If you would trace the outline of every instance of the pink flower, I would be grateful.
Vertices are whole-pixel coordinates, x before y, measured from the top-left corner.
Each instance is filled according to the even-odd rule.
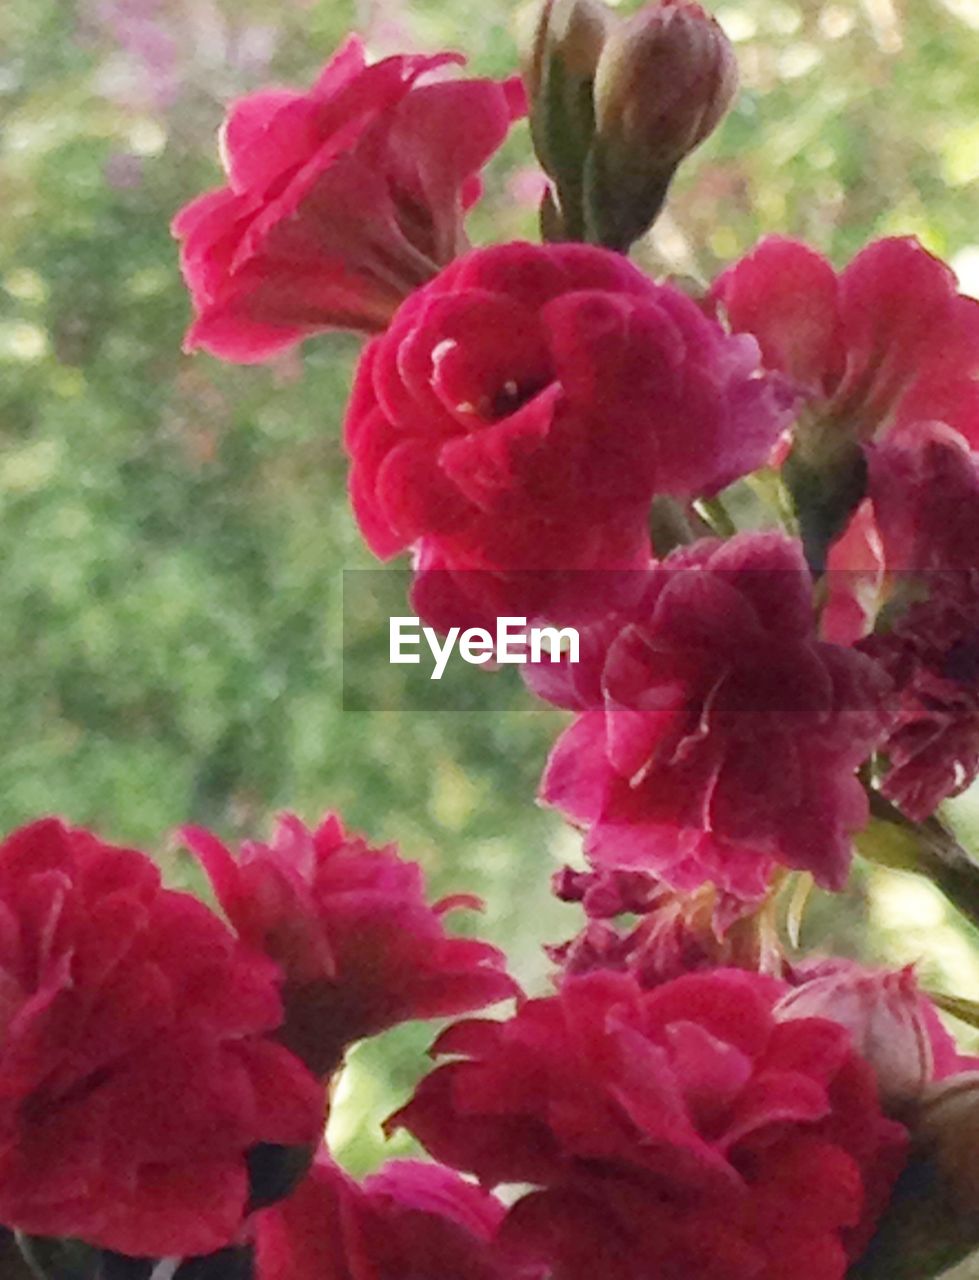
[[[814,632],[811,580],[798,545],[781,534],[742,534],[724,543],[708,539],[673,553],[652,576],[650,589],[633,621],[589,657],[590,667],[569,668],[581,713],[555,746],[543,781],[542,798],[588,829],[585,851],[596,866],[650,870],[682,892],[712,880],[721,890],[749,900],[763,894],[775,862],[810,871],[826,888],[842,888],[851,859],[850,835],[867,823],[867,800],[855,772],[886,728],[889,681],[875,663],[852,651],[819,641]]]
[[[827,260],[800,242],[772,235],[717,279],[711,292],[735,331],[750,333],[759,340],[766,366],[788,374],[811,391],[813,412],[832,421],[838,429],[868,439],[902,423],[938,418],[960,431],[963,421],[978,422],[979,390],[972,379],[979,368],[979,303],[958,293],[953,272],[912,238],[887,238],[868,246],[838,275]]]
[[[16,831],[0,847],[0,1221],[27,1234],[74,1238],[125,1254],[152,1257],[207,1253],[226,1246],[240,1228],[249,1195],[248,1157],[259,1144],[315,1145],[322,1130],[325,1102],[322,1089],[291,1055],[267,1036],[283,1019],[273,966],[245,952],[224,924],[195,898],[162,888],[158,871],[145,854],[103,843],[93,834],[47,818]]]
[[[910,606],[887,631],[870,637],[860,645],[891,675],[897,690],[897,717],[881,748],[889,765],[880,789],[912,820],[921,821],[932,815],[941,802],[966,790],[979,774],[979,569],[930,573],[924,580],[928,598]]]
[[[505,1211],[502,1205],[491,1195],[438,1165],[412,1160],[391,1161],[359,1185],[322,1154],[309,1175],[288,1200],[258,1216],[256,1234],[257,1280],[407,1280],[515,1280],[528,1276],[526,1269],[505,1265],[491,1243]]]
[[[468,592],[493,612],[528,616],[550,610],[560,585],[568,610],[595,605],[596,579],[583,571],[645,568],[649,561],[648,512],[654,494],[686,498],[709,493],[764,463],[787,420],[791,399],[780,382],[758,374],[754,340],[728,337],[677,289],[656,285],[619,255],[585,245],[534,246],[520,243],[473,251],[402,305],[388,332],[366,348],[347,418],[346,439],[352,462],[350,489],[356,518],[371,549],[385,559],[411,546],[422,575],[448,577],[434,593]]]
[[[808,401],[796,424],[782,474],[796,508],[809,562],[820,571],[832,562],[831,545],[841,536],[863,500],[869,496],[875,515],[894,460],[889,453],[901,435],[939,428],[966,451],[979,445],[979,301],[958,294],[953,272],[912,238],[886,238],[867,247],[838,275],[823,257],[798,242],[771,236],[716,281],[710,297],[735,331],[754,334],[761,346],[766,367],[791,375],[808,394]],[[945,496],[934,494],[924,501],[941,506]],[[906,556],[910,543],[905,535],[898,556]],[[918,532],[913,544],[920,550],[926,539]]]
[[[902,428],[869,450],[869,491],[886,567],[891,574],[926,574],[932,570],[968,570],[979,565],[979,451],[970,447],[968,437],[940,422],[921,422]],[[974,444],[979,449],[979,412],[974,425]]]
[[[823,620],[837,626],[845,609],[851,618],[864,607],[864,624],[837,636],[854,641],[889,673],[898,691],[897,719],[881,748],[888,767],[881,789],[909,817],[920,822],[930,816],[944,800],[965,791],[979,774],[979,574],[979,453],[969,447],[969,438],[941,422],[919,422],[900,427],[869,448],[869,496],[830,555],[830,569],[852,563],[851,552],[863,545],[875,544],[878,573],[838,571],[831,574],[831,612]],[[877,616],[879,632],[867,636]],[[973,439],[979,442],[979,412]]]
[[[460,895],[428,906],[420,866],[401,859],[393,846],[374,850],[360,837],[347,835],[338,817],[329,815],[314,832],[290,814],[281,818],[270,843],[245,842],[237,859],[211,834],[201,829],[185,828],[184,837],[209,876],[221,906],[244,943],[271,958],[283,969],[286,1019],[280,1038],[320,1077],[338,1068],[347,1045],[404,1021],[456,1015],[511,997],[519,990],[504,971],[502,954],[484,942],[448,936],[443,923],[444,913],[461,906],[479,908],[479,899]]]
[[[780,1020],[774,1008],[786,985],[750,972],[723,970],[683,977],[646,992],[630,976],[602,972],[569,980],[554,997],[525,1002],[506,1023],[470,1019],[446,1030],[435,1049],[455,1059],[431,1073],[389,1125],[409,1129],[437,1159],[477,1175],[484,1185],[531,1184],[514,1200],[500,1233],[501,1243],[548,1268],[554,1280],[780,1280],[789,1274],[811,1280],[840,1280],[866,1245],[906,1155],[906,1131],[881,1113],[873,1071],[854,1051],[845,1029],[824,1018]]]
[[[401,301],[465,248],[462,215],[480,194],[479,171],[503,140],[513,117],[523,111],[517,88],[483,79],[419,84],[420,76],[464,59],[455,54],[393,56],[367,67],[360,39],[351,36],[307,93],[276,89],[256,93],[233,104],[221,135],[229,185],[192,201],[174,219],[173,233],[183,241],[181,262],[197,316],[186,337],[185,349],[203,348],[221,358],[244,363],[262,361],[315,332],[337,327],[374,331],[383,329]]]

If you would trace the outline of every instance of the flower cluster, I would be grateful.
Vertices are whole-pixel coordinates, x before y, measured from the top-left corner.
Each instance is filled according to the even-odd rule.
[[[105,843],[90,832],[48,818],[16,831],[0,845],[0,975],[4,997],[0,1057],[0,1220],[28,1236],[74,1238],[125,1256],[210,1255],[237,1239],[249,1211],[285,1193],[320,1142],[326,1117],[325,1077],[349,1042],[402,1021],[477,1010],[515,992],[493,947],[446,935],[441,917],[449,903],[426,906],[418,866],[345,835],[334,817],[313,833],[286,817],[269,849],[252,848],[240,868],[208,832],[192,834],[235,930],[195,897],[163,887],[157,867],[143,852]]]
[[[962,1057],[914,971],[795,954],[800,905],[813,881],[831,894],[845,889],[856,849],[927,875],[976,923],[979,871],[945,824],[939,807],[979,776],[979,307],[914,239],[882,239],[840,271],[804,244],[770,237],[703,288],[655,279],[623,255],[660,210],[676,167],[722,120],[737,87],[734,53],[716,22],[691,0],[658,0],[621,21],[598,0],[542,0],[521,86],[447,73],[459,56],[406,54],[368,64],[360,40],[348,40],[308,92],[268,89],[233,104],[222,135],[226,186],[192,201],[173,222],[195,313],[186,347],[257,363],[328,327],[372,335],[361,355],[344,426],[353,513],[369,549],[382,560],[411,553],[414,604],[434,631],[521,617],[579,630],[573,649],[526,665],[528,693],[572,714],[545,767],[540,797],[583,831],[583,863],[554,877],[554,894],[579,913],[574,937],[550,948],[551,987],[527,998],[494,945],[451,932],[448,913],[482,904],[465,893],[430,903],[420,867],[348,830],[334,813],[312,828],[291,814],[236,852],[197,825],[180,833],[208,884],[212,905],[165,886],[152,859],[49,817],[0,843],[0,1227],[40,1276],[291,1280],[887,1280],[931,1277],[979,1244],[975,1136],[979,1131],[979,1060]],[[460,1019],[438,1033],[435,1066],[384,1127],[411,1133],[431,1159],[395,1160],[358,1182],[323,1140],[329,1101],[352,1046],[409,1020]],[[485,165],[524,111],[548,184],[540,216],[544,242],[470,248],[463,228]],[[968,999],[934,997],[967,1021],[979,1018]]]

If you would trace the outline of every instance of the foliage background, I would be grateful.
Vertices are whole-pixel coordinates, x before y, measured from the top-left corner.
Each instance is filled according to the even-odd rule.
[[[574,837],[531,801],[541,764],[561,719],[501,684],[499,709],[490,712],[342,711],[340,703],[340,568],[371,568],[346,508],[338,429],[357,343],[345,335],[325,337],[266,368],[238,369],[179,353],[188,309],[167,224],[180,204],[220,179],[214,137],[228,99],[272,81],[306,84],[350,27],[366,33],[372,53],[459,46],[479,74],[508,75],[515,65],[512,6],[498,0],[6,0],[0,10],[0,515],[4,567],[0,581],[0,827],[52,810],[157,852],[177,882],[189,875],[167,834],[182,820],[210,824],[228,837],[260,833],[283,806],[311,820],[333,806],[377,840],[395,839],[426,866],[437,888],[474,887],[488,899],[481,930],[513,951],[515,968],[533,987],[547,972],[537,944],[566,936],[575,924],[547,895],[548,872],[576,852]],[[667,215],[641,254],[651,268],[707,275],[769,230],[804,236],[840,264],[873,235],[912,232],[955,265],[968,292],[979,293],[976,181],[979,171],[979,0],[729,0],[717,12],[739,51],[745,89],[732,116],[681,175]],[[909,877],[859,871],[846,902],[816,901],[804,939],[891,962],[924,959],[925,980],[974,999],[979,991],[978,953],[936,893]],[[357,1053],[338,1100],[333,1137],[346,1161],[362,1169],[379,1159],[377,1123],[415,1078],[431,1028],[407,1028]],[[477,242],[534,235],[537,180],[523,126],[495,163],[471,232]],[[955,812],[974,848],[979,847],[979,817],[968,799]]]

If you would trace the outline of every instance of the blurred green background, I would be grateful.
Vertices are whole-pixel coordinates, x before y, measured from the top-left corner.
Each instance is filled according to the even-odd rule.
[[[548,873],[577,850],[574,836],[532,801],[542,762],[562,719],[505,684],[493,713],[340,710],[340,570],[372,567],[348,513],[339,427],[357,341],[327,336],[266,367],[243,370],[179,352],[188,308],[167,223],[183,202],[221,180],[214,137],[228,100],[271,81],[306,85],[349,28],[359,28],[377,56],[406,48],[463,48],[476,72],[502,76],[514,70],[513,7],[494,0],[4,0],[0,13],[0,468],[3,571],[0,581],[0,827],[52,810],[158,853],[175,881],[188,876],[167,834],[181,821],[209,824],[228,837],[260,833],[281,807],[312,820],[331,807],[379,841],[393,839],[425,865],[437,890],[476,888],[488,901],[480,929],[512,951],[515,970],[532,986],[544,980],[539,942],[569,935],[575,913],[548,900]],[[841,0],[837,3],[736,0],[717,10],[740,55],[745,90],[732,116],[680,175],[669,210],[640,254],[650,267],[707,275],[769,230],[802,235],[841,263],[873,235],[911,231],[958,268],[964,289],[978,294],[979,0]],[[816,899],[803,939],[891,962],[921,960],[924,980],[967,996],[979,993],[978,953],[936,892],[912,878],[860,871],[846,900]],[[333,1140],[353,1168],[374,1164],[381,1149],[377,1124],[418,1075],[431,1028],[405,1028],[357,1052],[337,1100]],[[538,182],[523,125],[497,159],[471,229],[476,242],[534,235]],[[979,823],[968,800],[956,812],[975,849]]]

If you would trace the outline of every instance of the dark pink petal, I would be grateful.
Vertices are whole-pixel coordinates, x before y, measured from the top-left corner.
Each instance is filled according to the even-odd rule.
[[[797,378],[801,384],[829,393],[842,370],[843,350],[840,327],[838,286],[834,270],[825,259],[799,242],[775,236],[764,238],[749,255],[719,277],[712,288],[711,299],[721,305],[733,331],[751,333],[759,342],[765,364]]]

